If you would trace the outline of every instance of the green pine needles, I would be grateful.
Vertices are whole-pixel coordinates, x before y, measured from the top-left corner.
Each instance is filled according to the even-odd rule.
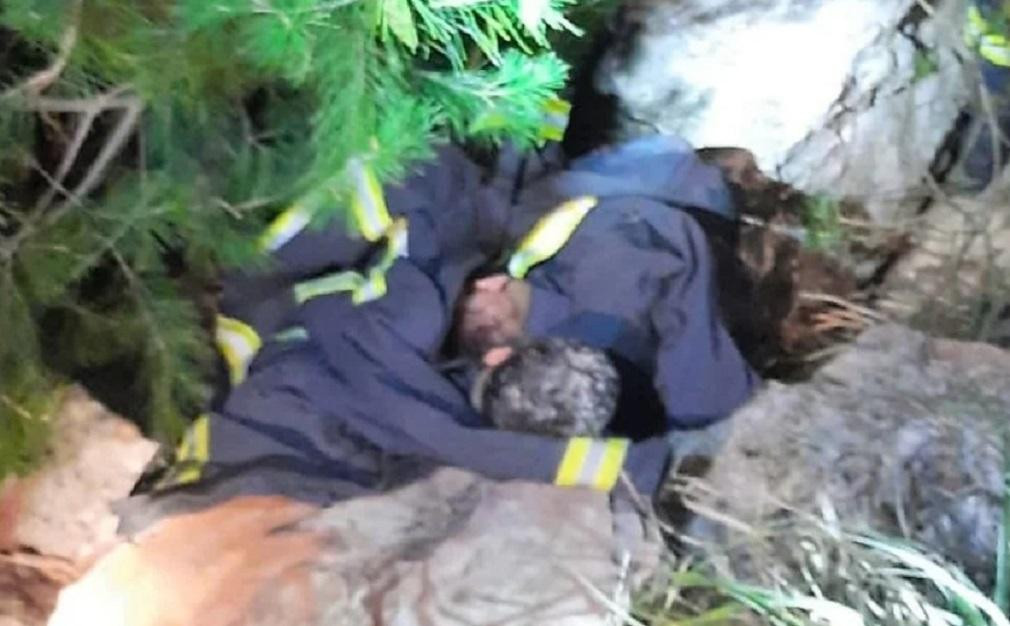
[[[293,201],[309,201],[322,222],[340,213],[347,190],[345,165],[349,158],[364,159],[383,181],[398,178],[437,141],[451,136],[490,143],[506,139],[528,145],[539,140],[544,108],[564,85],[568,67],[550,49],[549,32],[577,33],[563,13],[575,0],[5,0],[0,6],[0,297],[0,474],[27,469],[43,447],[48,405],[54,389],[69,377],[93,377],[110,390],[113,407],[144,421],[152,432],[169,439],[205,403],[205,384],[213,362],[206,301],[218,268],[264,262],[256,240],[270,219]]]

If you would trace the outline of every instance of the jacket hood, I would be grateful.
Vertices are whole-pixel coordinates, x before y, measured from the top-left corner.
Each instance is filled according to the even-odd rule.
[[[687,142],[677,137],[665,135],[653,135],[598,150],[573,160],[566,171],[557,175],[554,190],[564,196],[584,195],[588,191],[599,197],[629,196],[646,196],[668,204],[705,210],[729,218],[735,217],[735,211],[730,192],[719,169],[703,162]]]

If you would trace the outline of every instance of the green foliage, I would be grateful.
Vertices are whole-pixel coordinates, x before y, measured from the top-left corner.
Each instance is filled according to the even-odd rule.
[[[54,388],[52,382],[40,368],[39,345],[35,337],[31,314],[27,302],[21,295],[12,272],[8,270],[0,275],[0,319],[5,326],[26,328],[26,333],[17,335],[0,335],[0,380],[4,381],[0,389],[0,476],[10,472],[24,472],[44,450],[48,428],[43,416],[47,413]]]
[[[936,74],[939,70],[939,65],[935,52],[927,48],[920,48],[916,50],[914,58],[914,70],[912,82],[917,82],[931,75]]]
[[[708,545],[699,560],[680,565],[659,588],[648,590],[639,597],[637,612],[651,623],[672,625],[738,623],[733,619],[744,612],[754,617],[740,622],[787,626],[822,624],[833,626],[931,626],[935,624],[963,624],[967,626],[1010,626],[1007,614],[986,597],[957,566],[924,548],[900,539],[844,530],[832,522],[796,519],[750,533],[749,538],[721,545]],[[725,573],[728,566],[749,573],[744,576]],[[766,546],[778,546],[771,554]]]
[[[9,0],[0,5],[0,25],[17,45],[0,51],[0,129],[5,143],[0,155],[0,381],[1,473],[24,463],[5,464],[3,458],[30,458],[35,448],[35,422],[59,377],[115,363],[133,363],[135,376],[123,383],[145,400],[137,415],[155,433],[168,439],[207,396],[203,383],[212,361],[207,331],[197,304],[221,267],[264,263],[256,240],[270,219],[297,199],[315,207],[317,223],[339,217],[349,186],[344,167],[349,158],[363,159],[384,181],[398,178],[437,141],[451,137],[530,144],[538,141],[543,107],[565,83],[567,68],[550,50],[548,32],[577,32],[563,15],[575,0]]]
[[[802,211],[802,221],[806,233],[805,244],[811,248],[830,251],[837,248],[843,242],[843,235],[840,222],[841,212],[839,201],[825,195],[815,195],[806,197]]]

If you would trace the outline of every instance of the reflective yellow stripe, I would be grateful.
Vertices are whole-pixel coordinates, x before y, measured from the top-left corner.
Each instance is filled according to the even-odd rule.
[[[408,220],[404,217],[399,217],[390,224],[385,234],[387,241],[386,257],[391,265],[397,257],[404,257],[408,256],[408,245],[409,241],[408,230]]]
[[[557,114],[567,116],[571,110],[571,104],[560,98],[552,98],[545,103],[544,111],[549,114]]]
[[[380,298],[387,293],[386,274],[398,258],[406,256],[408,251],[408,242],[407,219],[401,217],[392,222],[385,232],[386,248],[380,260],[363,275],[351,270],[343,271],[299,283],[294,286],[295,301],[300,305],[313,298],[338,293],[352,293],[352,302],[357,305]]]
[[[206,413],[195,419],[187,430],[176,451],[176,463],[179,468],[178,472],[174,477],[173,484],[187,484],[199,480],[205,463],[209,460],[210,450],[210,432],[209,417]]]
[[[972,5],[967,8],[964,30],[964,39],[969,46],[975,48],[982,58],[992,64],[1003,67],[1010,67],[1010,41],[1007,37],[1006,26],[993,23],[985,18],[977,6]]]
[[[609,491],[615,486],[624,463],[629,445],[629,439],[610,439],[606,441],[604,453],[593,481],[594,488],[605,491]]]
[[[352,301],[356,306],[380,298],[386,294],[387,290],[387,286],[385,278],[385,270],[377,267],[369,271],[367,277],[364,281],[354,292],[352,296]]]
[[[574,486],[579,484],[579,479],[586,456],[592,444],[592,439],[585,437],[576,437],[570,439],[565,452],[559,465],[554,484],[561,486]]]
[[[570,438],[560,464],[554,481],[556,485],[569,487],[574,486],[584,486],[608,492],[615,486],[624,463],[629,445],[629,440],[616,438],[600,440],[583,437]]]
[[[227,364],[232,385],[237,385],[244,380],[249,364],[262,345],[261,339],[253,328],[239,320],[223,316],[218,316],[216,326],[216,343]]]
[[[348,160],[347,171],[351,186],[350,202],[351,206],[351,216],[357,229],[366,240],[377,241],[385,232],[392,222],[385,201],[383,192],[378,180],[371,168],[360,158],[353,157]]]
[[[311,222],[312,213],[301,204],[295,204],[276,217],[268,227],[260,239],[260,249],[267,251],[275,251],[288,242]]]
[[[1004,37],[996,35],[987,35],[982,37],[978,45],[978,52],[981,57],[992,64],[1003,67],[1010,67],[1010,42]]]
[[[386,274],[398,258],[406,256],[408,252],[408,221],[401,217],[391,223],[385,232],[386,248],[380,260],[363,275],[357,272],[348,270],[301,282],[294,286],[295,301],[300,305],[313,298],[338,293],[352,293],[352,302],[357,305],[380,298],[387,293]]]
[[[555,98],[548,101],[544,107],[544,119],[540,131],[540,138],[544,140],[555,141],[559,141],[563,138],[564,132],[568,124],[569,116],[571,105],[564,100]]]
[[[353,292],[363,284],[365,279],[360,273],[353,271],[342,271],[340,272],[301,282],[295,285],[294,290],[295,299],[298,304],[302,304],[310,299],[324,295],[343,292]]]
[[[382,258],[376,266],[370,269],[364,281],[354,292],[352,299],[354,304],[360,304],[380,298],[386,294],[387,286],[385,275],[398,258],[408,256],[408,223],[406,218],[400,217],[391,223],[384,234],[386,241],[386,249]]]
[[[591,209],[598,203],[598,199],[592,196],[582,196],[563,203],[539,220],[521,242],[510,258],[507,266],[509,274],[515,278],[523,278],[536,265],[552,257],[562,248]]]

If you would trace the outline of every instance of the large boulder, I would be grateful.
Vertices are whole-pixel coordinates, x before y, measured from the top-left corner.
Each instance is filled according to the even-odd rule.
[[[609,601],[621,605],[633,574],[651,561],[639,547],[657,544],[633,541],[644,536],[636,515],[628,533],[618,533],[608,496],[602,493],[515,482],[494,482],[457,469],[441,469],[414,483],[388,493],[352,499],[321,510],[280,497],[240,497],[200,512],[167,517],[102,558],[80,581],[62,591],[51,626],[106,625],[152,626],[201,623],[285,625],[326,624],[418,626],[422,624],[484,624],[586,626],[608,623]]]
[[[83,388],[72,386],[64,390],[53,414],[45,417],[52,429],[48,453],[38,470],[23,478],[9,477],[0,484],[0,625],[32,626],[44,623],[55,602],[59,588],[73,580],[84,566],[115,543],[118,518],[111,508],[114,502],[127,496],[157,447],[156,443],[143,437],[138,428],[92,399]]]
[[[963,0],[923,3],[912,0],[638,0],[625,8],[613,35],[614,41],[599,61],[594,78],[596,90],[616,97],[623,136],[658,130],[678,134],[697,146],[741,146],[755,153],[760,168],[807,193],[826,193],[864,203],[875,219],[888,221],[912,211],[928,189],[922,182],[938,150],[973,91],[960,38]]]
[[[822,517],[827,504],[843,526],[903,537],[922,543],[961,565],[981,585],[991,584],[1004,493],[1003,439],[1010,427],[1010,354],[992,345],[933,339],[904,327],[886,324],[867,331],[852,346],[815,374],[809,382],[790,386],[772,383],[734,417],[734,428],[726,447],[715,461],[702,489],[690,489],[692,506],[757,529],[796,513]],[[701,536],[714,529],[703,515],[696,519],[695,532]]]
[[[895,264],[887,276],[878,306],[896,319],[909,320],[937,335],[967,337],[1010,347],[1010,178],[1006,177],[984,195],[972,197],[940,197],[930,211],[910,225],[909,231],[913,245]]]

